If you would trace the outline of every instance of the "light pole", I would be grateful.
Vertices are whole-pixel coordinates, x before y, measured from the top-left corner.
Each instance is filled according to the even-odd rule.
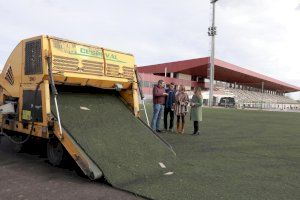
[[[209,74],[210,82],[209,103],[209,107],[212,107],[213,105],[213,96],[214,78],[214,63],[215,45],[215,37],[216,33],[215,18],[215,3],[219,0],[211,0],[210,2],[212,5],[212,23],[211,27],[208,28],[208,34],[211,38],[211,52],[210,61]]]

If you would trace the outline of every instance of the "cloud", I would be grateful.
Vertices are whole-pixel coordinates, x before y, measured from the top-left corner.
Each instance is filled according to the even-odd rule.
[[[207,35],[207,29],[210,24],[210,4],[206,1],[193,0],[185,1],[164,0],[160,1],[146,0],[133,0],[129,1],[113,0],[108,1],[100,0],[81,1],[77,0],[60,1],[56,0],[17,0],[13,1],[0,1],[0,67],[3,66],[10,53],[20,40],[36,35],[47,34],[132,53],[134,54],[138,65],[145,65],[164,62],[208,56],[210,41]],[[300,27],[295,25],[300,21],[299,11],[294,9],[299,5],[299,0],[290,0],[288,4],[283,0],[254,0],[250,1],[230,0],[221,0],[216,3],[216,22],[218,29],[218,34],[216,40],[216,56],[221,59],[299,86],[300,82],[299,78],[300,68],[297,64],[300,40]]]
[[[298,44],[300,44],[300,39],[295,36],[300,34],[300,27],[295,25],[300,21],[299,13],[294,10],[299,1],[292,1],[288,4],[284,1],[251,1],[251,3],[225,0],[219,3],[218,16],[219,33],[217,43],[217,56],[228,61],[247,68],[267,75],[292,84],[300,86],[300,80],[298,75],[300,71],[297,60]],[[300,99],[300,94],[298,93],[293,96]]]

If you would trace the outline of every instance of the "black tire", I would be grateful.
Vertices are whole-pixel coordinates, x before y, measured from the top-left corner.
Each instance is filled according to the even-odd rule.
[[[54,138],[53,138],[49,140],[47,144],[47,156],[50,163],[54,166],[61,166],[64,162],[66,155],[67,152],[66,151],[61,143],[58,139]]]
[[[17,153],[21,152],[23,148],[28,141],[24,143],[20,143],[20,144],[12,142],[12,141],[19,142],[23,141],[24,139],[25,138],[21,135],[11,135],[13,136],[8,136],[10,137],[10,141],[12,145],[12,151],[16,153]]]

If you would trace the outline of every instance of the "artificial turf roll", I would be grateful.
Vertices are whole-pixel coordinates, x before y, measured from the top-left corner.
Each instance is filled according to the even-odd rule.
[[[166,195],[163,187],[156,182],[172,180],[176,174],[173,169],[174,162],[176,157],[173,153],[147,126],[134,116],[132,112],[127,107],[119,98],[117,92],[111,92],[103,90],[91,90],[87,88],[79,87],[71,91],[65,87],[59,87],[58,103],[62,125],[88,155],[98,166],[103,172],[106,179],[115,187],[132,192],[139,195],[154,199],[159,199]],[[54,110],[54,105],[51,109]]]

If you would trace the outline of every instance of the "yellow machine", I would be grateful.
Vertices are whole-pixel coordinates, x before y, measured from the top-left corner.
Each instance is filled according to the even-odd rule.
[[[137,77],[135,71],[135,63],[133,55],[121,52],[44,35],[22,40],[16,47],[8,59],[2,71],[0,78],[0,96],[2,133],[8,135],[10,139],[20,144],[25,142],[32,136],[48,139],[53,137],[58,138],[59,143],[48,142],[48,157],[50,162],[55,165],[59,165],[62,158],[61,151],[63,150],[58,145],[62,144],[67,151],[80,167],[86,175],[93,179],[101,177],[102,173],[99,168],[65,130],[61,125],[59,113],[59,107],[57,103],[55,86],[61,85],[82,86],[87,86],[118,91],[122,100],[128,104],[135,116],[138,116],[139,110]],[[57,115],[54,117],[51,111],[56,110]],[[54,103],[51,103],[51,96],[54,96]]]

